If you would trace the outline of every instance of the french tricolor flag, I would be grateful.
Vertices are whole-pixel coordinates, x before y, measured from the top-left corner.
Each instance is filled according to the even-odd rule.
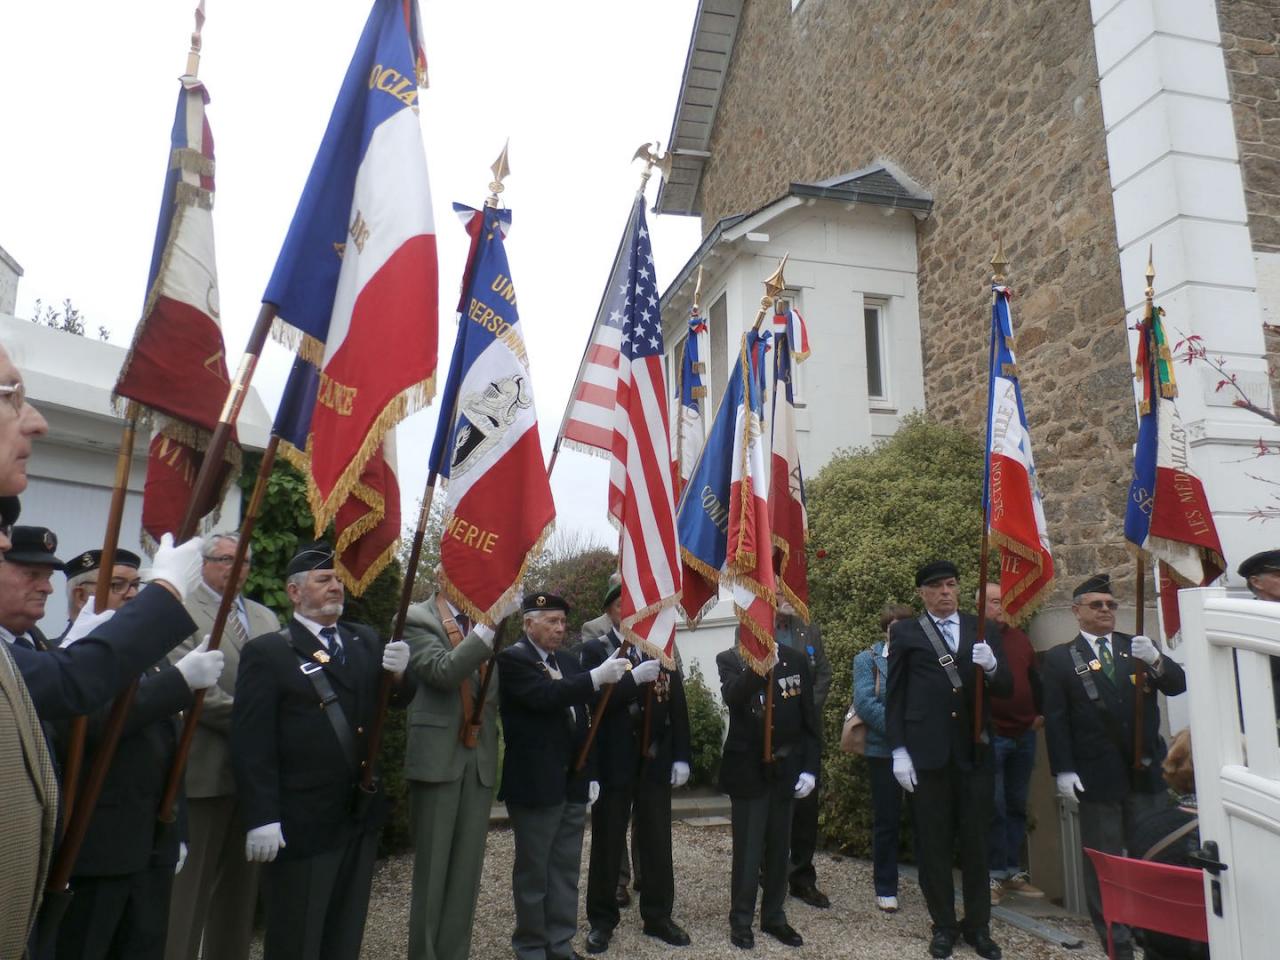
[[[355,488],[368,461],[382,449],[384,437],[397,422],[432,400],[437,361],[437,253],[426,162],[419,119],[418,98],[425,66],[416,4],[411,0],[376,0],[364,29],[264,297],[277,311],[276,336],[298,350],[300,359],[316,372],[291,378],[289,391],[305,389],[304,396],[287,395],[276,423],[288,457],[305,468],[317,529],[323,531]]]

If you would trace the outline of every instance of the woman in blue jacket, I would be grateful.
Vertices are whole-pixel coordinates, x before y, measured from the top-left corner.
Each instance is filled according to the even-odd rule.
[[[888,634],[891,623],[916,616],[911,607],[901,604],[889,604],[881,612],[880,625],[886,639],[859,653],[853,662],[853,701],[857,713],[867,728],[865,755],[870,773],[873,814],[873,878],[878,909],[891,913],[897,910],[899,828],[902,803],[902,791],[892,772],[892,760],[886,732],[885,705],[888,669]]]

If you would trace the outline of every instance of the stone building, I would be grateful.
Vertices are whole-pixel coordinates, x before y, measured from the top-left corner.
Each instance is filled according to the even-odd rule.
[[[867,302],[885,309],[886,337],[915,341],[926,409],[937,417],[982,430],[991,255],[999,238],[1008,257],[1021,375],[1061,582],[1057,593],[1095,570],[1131,570],[1121,531],[1135,429],[1129,325],[1140,315],[1148,250],[1154,249],[1157,298],[1175,335],[1199,333],[1252,400],[1271,410],[1262,319],[1280,313],[1280,8],[1274,3],[1132,0],[1027,4],[1011,0],[953,0],[926,7],[878,0],[701,0],[670,137],[675,169],[657,197],[659,213],[699,215],[708,239],[663,298],[669,345],[676,345],[698,264],[705,264],[704,307],[725,293],[732,348],[778,258],[792,251],[788,274],[819,349],[842,349],[840,391],[877,365],[863,332]],[[1273,492],[1249,477],[1268,467],[1245,463],[1259,438],[1276,440],[1276,428],[1233,406],[1230,391],[1215,392],[1219,374],[1201,365],[1179,366],[1180,406],[1196,437],[1196,466],[1206,484],[1229,562],[1275,542],[1275,532],[1248,518]],[[871,404],[822,406],[842,413],[828,420],[805,469],[813,475],[834,449],[870,441],[884,431],[882,413],[918,407],[905,370],[902,398],[877,404],[874,381],[856,389]],[[892,171],[905,192],[932,199],[923,211],[827,189],[877,169]],[[897,223],[912,236],[906,264],[885,264],[883,245],[852,221]],[[816,282],[812,264],[845,261],[840,252],[860,246],[870,255],[848,261],[855,274]],[[792,250],[797,222],[828,235],[830,248],[804,257]],[[910,288],[901,297],[865,273],[889,268]],[[760,217],[789,200],[790,223]]]

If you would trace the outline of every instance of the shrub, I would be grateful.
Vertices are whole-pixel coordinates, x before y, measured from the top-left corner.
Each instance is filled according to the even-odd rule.
[[[839,751],[840,724],[852,698],[852,663],[854,655],[880,638],[879,611],[888,602],[918,603],[914,585],[914,569],[931,559],[946,558],[956,563],[962,574],[962,606],[972,609],[982,524],[981,491],[983,462],[981,441],[967,432],[914,415],[906,418],[897,434],[875,446],[838,454],[817,476],[807,489],[810,528],[809,561],[811,607],[815,621],[820,624],[835,676],[823,719],[825,742],[822,820],[827,839],[856,856],[869,854],[871,814],[866,762]]]
[[[717,778],[724,735],[724,713],[711,692],[696,661],[683,677],[689,717],[691,748],[691,773],[688,786],[714,786]]]

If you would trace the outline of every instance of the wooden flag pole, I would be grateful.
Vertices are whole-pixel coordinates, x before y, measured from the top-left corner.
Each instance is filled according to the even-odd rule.
[[[989,551],[989,532],[984,522],[980,549],[979,568],[980,582],[977,604],[977,630],[975,643],[984,642],[987,620],[986,609]],[[983,743],[984,726],[983,721],[983,697],[985,690],[985,672],[974,665],[974,684],[973,741],[976,746]]]
[[[1131,654],[1134,680],[1134,738],[1132,767],[1136,772],[1145,769],[1142,761],[1144,733],[1144,688],[1146,680],[1146,663]],[[1139,553],[1135,561],[1135,635],[1142,635],[1144,631],[1145,597],[1145,558]]]
[[[575,771],[581,771],[586,765],[589,754],[597,734],[601,720],[617,684],[613,683],[607,685],[597,702],[593,711],[587,737],[580,750],[575,763]],[[632,644],[630,640],[624,639],[619,648],[612,656],[616,657],[628,657]]]
[[[766,765],[774,762],[773,748],[773,727],[775,672],[774,668],[771,668],[765,676],[766,686],[764,709],[763,761]]]
[[[189,540],[196,532],[200,518],[200,507],[213,495],[226,448],[276,311],[275,304],[263,303],[239,369],[229,391],[217,426],[206,450],[182,524],[174,539],[179,544]],[[46,890],[60,894],[67,889],[72,871],[121,735],[139,683],[134,679],[118,696],[113,705],[81,796],[66,821],[66,833],[51,865]]]
[[[264,452],[250,500],[243,519],[227,580],[228,588],[221,596],[208,639],[208,650],[215,650],[219,648],[238,590],[233,586],[238,584],[247,559],[252,533],[261,510],[280,441],[279,435],[273,432]],[[177,796],[204,705],[206,690],[202,689],[194,692],[192,705],[185,713],[184,724],[159,807],[158,818],[161,823],[173,823],[175,818]]]

